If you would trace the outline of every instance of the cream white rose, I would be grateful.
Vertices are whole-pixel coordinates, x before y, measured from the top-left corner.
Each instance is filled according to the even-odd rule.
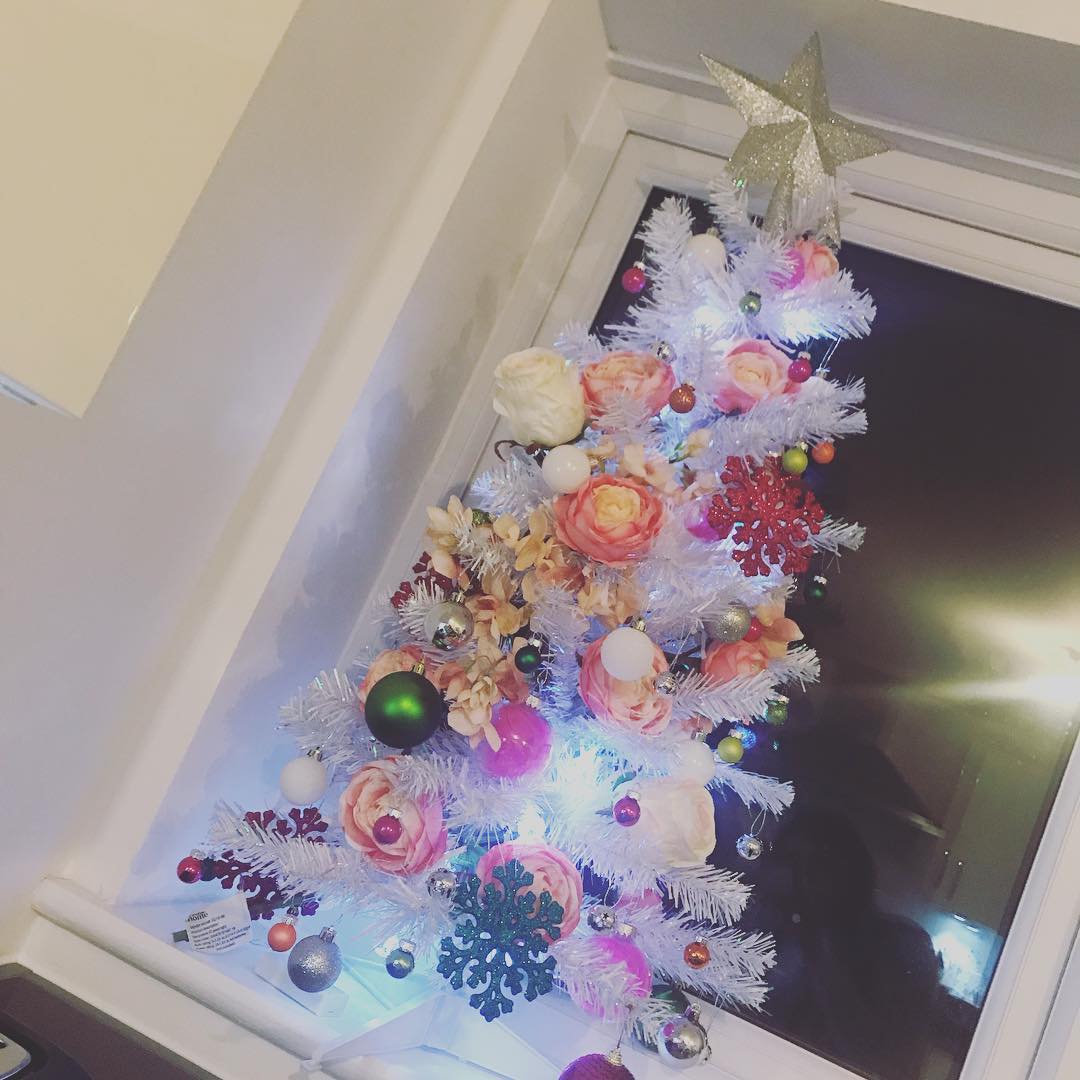
[[[713,802],[709,790],[695,779],[676,775],[627,782],[616,789],[616,797],[629,791],[635,792],[641,808],[641,816],[634,830],[646,839],[651,851],[669,867],[688,867],[702,864],[715,848],[716,840]]]
[[[509,420],[513,436],[521,444],[535,443],[550,447],[571,441],[581,433],[585,423],[585,409],[583,389],[577,371],[558,353],[544,348],[531,348],[508,355],[499,364],[495,371],[494,410]]]

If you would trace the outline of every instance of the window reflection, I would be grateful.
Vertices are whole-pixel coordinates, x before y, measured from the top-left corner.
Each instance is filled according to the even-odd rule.
[[[840,447],[832,465],[812,466],[806,477],[830,513],[866,524],[869,538],[859,553],[814,567],[829,578],[826,603],[788,606],[822,661],[822,683],[791,698],[789,722],[780,729],[759,727],[745,767],[793,780],[797,799],[790,812],[762,832],[772,849],[749,865],[735,855],[735,841],[752,823],[736,799],[718,804],[716,864],[742,870],[756,891],[741,926],[766,928],[777,937],[779,960],[766,1013],[746,1018],[874,1080],[954,1080],[959,1076],[1073,741],[1080,695],[1080,562],[1074,546],[1080,525],[1073,412],[1080,393],[1080,370],[1066,345],[1080,337],[1080,312],[846,243],[841,261],[874,296],[880,310],[869,340],[842,345],[829,361],[834,377],[867,377],[870,433]],[[593,328],[621,321],[627,298],[613,281]],[[692,202],[701,230],[709,223],[703,205]],[[643,217],[669,193],[653,190]],[[636,259],[641,246],[630,244],[620,266]]]

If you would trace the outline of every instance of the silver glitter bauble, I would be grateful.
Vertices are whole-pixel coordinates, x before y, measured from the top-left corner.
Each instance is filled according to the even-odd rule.
[[[670,1066],[677,1069],[684,1069],[708,1058],[710,1054],[707,1036],[698,1019],[700,1014],[696,1006],[690,1006],[682,1016],[672,1018],[662,1025],[658,1033],[657,1046],[659,1056]]]
[[[738,305],[741,312],[745,315],[756,315],[761,311],[762,302],[760,294],[754,291],[747,291],[740,300]]]
[[[656,692],[665,696],[671,696],[678,690],[678,682],[674,674],[669,670],[658,673],[654,679],[653,685]]]
[[[736,841],[736,851],[742,858],[749,861],[753,861],[759,858],[764,852],[764,843],[757,837],[749,834],[745,834]]]
[[[740,603],[731,603],[722,613],[705,619],[705,629],[712,639],[725,643],[734,643],[742,640],[750,629],[752,618],[750,610],[744,605]]]
[[[334,984],[339,976],[342,968],[341,950],[334,941],[335,931],[327,926],[319,934],[306,937],[297,942],[289,954],[287,968],[290,979],[300,990],[310,993],[315,993],[325,990]]]
[[[654,346],[654,353],[658,359],[666,363],[672,363],[676,358],[676,352],[673,346],[669,342],[663,341],[658,341]]]
[[[448,651],[462,646],[470,640],[474,625],[474,620],[470,611],[458,599],[450,599],[440,602],[431,608],[424,619],[424,631],[426,639],[439,648]]]
[[[612,930],[616,923],[616,917],[614,911],[608,906],[598,906],[590,909],[587,918],[588,925],[594,930],[600,932],[607,932]]]
[[[430,896],[445,899],[452,899],[457,887],[457,878],[453,871],[446,869],[440,869],[432,872],[428,877],[426,883],[427,890]]]
[[[399,947],[391,951],[386,957],[385,966],[387,973],[395,979],[402,979],[411,974],[415,967],[415,958],[412,950]]]

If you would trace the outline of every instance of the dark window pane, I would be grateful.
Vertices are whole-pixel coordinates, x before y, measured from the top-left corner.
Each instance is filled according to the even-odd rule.
[[[743,764],[796,782],[795,807],[766,831],[773,850],[749,867],[734,855],[734,842],[750,822],[736,800],[719,806],[716,863],[746,871],[756,895],[741,925],[771,930],[780,948],[767,1015],[747,1018],[875,1080],[950,1080],[958,1075],[1074,739],[1080,680],[1080,575],[1075,538],[1080,532],[1075,408],[1080,396],[1080,311],[846,243],[840,259],[878,304],[872,337],[840,346],[830,362],[835,376],[867,378],[870,434],[839,444],[835,461],[808,474],[826,510],[869,526],[863,550],[817,568],[828,576],[828,598],[819,606],[797,601],[788,608],[822,659],[822,683],[792,698],[788,725],[762,734]],[[621,320],[629,301],[615,276],[593,330]],[[618,272],[640,256],[640,244],[630,242]],[[703,204],[690,200],[702,230],[709,222]],[[645,215],[669,193],[653,190]]]

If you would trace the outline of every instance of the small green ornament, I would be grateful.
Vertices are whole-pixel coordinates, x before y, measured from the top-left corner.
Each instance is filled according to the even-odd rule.
[[[768,702],[765,711],[765,717],[768,723],[774,725],[782,725],[787,721],[789,701],[788,697],[782,695],[777,698]]]
[[[784,472],[793,475],[801,475],[808,467],[809,459],[805,450],[800,447],[791,447],[782,454],[781,465]]]
[[[441,694],[424,676],[422,665],[418,665],[419,670],[393,672],[380,679],[369,691],[364,706],[364,720],[375,738],[393,748],[408,749],[424,743],[439,727],[445,718],[446,706]]]
[[[805,589],[805,594],[808,601],[814,603],[821,603],[826,599],[827,593],[827,579],[822,575],[816,575],[807,582]]]
[[[542,649],[539,643],[530,640],[518,650],[514,657],[514,663],[518,670],[525,674],[531,674],[539,668],[543,661]]]
[[[734,736],[727,736],[720,740],[715,750],[721,760],[729,764],[736,764],[743,758],[745,749],[742,740]]]
[[[739,301],[739,309],[745,315],[752,315],[756,316],[761,310],[762,302],[761,295],[754,291],[747,291]]]

